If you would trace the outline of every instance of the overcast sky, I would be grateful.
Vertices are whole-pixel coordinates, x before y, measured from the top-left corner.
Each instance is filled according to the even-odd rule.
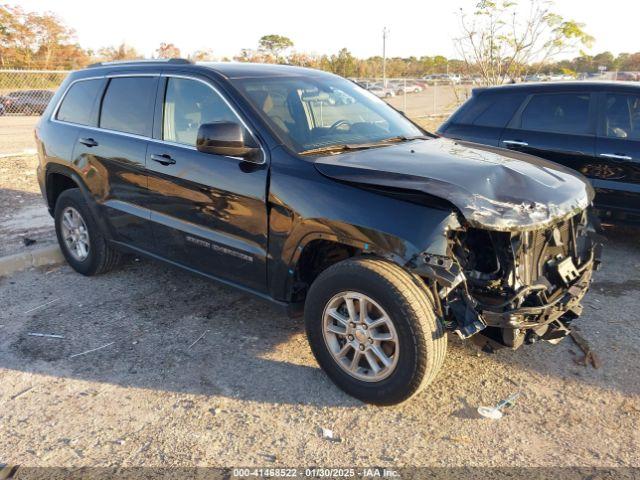
[[[182,50],[183,55],[198,49],[210,49],[218,56],[234,56],[243,48],[255,48],[260,36],[273,33],[288,36],[294,41],[296,50],[312,53],[334,53],[344,46],[359,58],[381,54],[381,33],[384,26],[389,27],[388,56],[415,56],[440,54],[451,57],[457,56],[451,39],[459,32],[456,12],[460,6],[469,7],[478,0],[403,0],[399,1],[319,0],[198,1],[194,0],[162,1],[132,0],[6,0],[6,3],[17,4],[28,10],[55,12],[70,26],[76,30],[79,42],[88,49],[127,42],[149,57],[161,42],[172,42]],[[588,33],[597,38],[591,53],[608,50],[614,53],[640,51],[638,28],[640,0],[609,0],[605,2],[588,0],[556,0],[554,10],[563,16],[586,24]]]

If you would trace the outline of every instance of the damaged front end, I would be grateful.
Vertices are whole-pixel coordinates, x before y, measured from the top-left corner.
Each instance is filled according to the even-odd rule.
[[[447,327],[464,339],[480,333],[501,344],[514,349],[525,343],[532,343],[539,339],[557,342],[569,333],[569,326],[582,312],[581,301],[591,282],[592,272],[599,264],[600,246],[589,214],[585,210],[575,215],[537,229],[506,231],[495,231],[476,228],[467,225],[449,229],[446,235],[446,255],[423,253],[415,263],[417,272],[428,279]]]

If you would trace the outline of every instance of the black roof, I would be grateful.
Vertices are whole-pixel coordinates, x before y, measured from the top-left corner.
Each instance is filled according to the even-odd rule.
[[[640,82],[591,81],[560,81],[558,82],[537,82],[510,84],[499,86],[474,88],[474,93],[489,92],[498,92],[511,91],[518,92],[522,91],[529,92],[554,91],[573,91],[577,90],[588,91],[634,90],[636,91],[640,90]]]
[[[156,60],[137,60],[127,61],[105,62],[90,65],[89,70],[106,69],[110,71],[124,69],[142,69],[164,67],[162,68],[199,69],[205,69],[214,71],[220,75],[229,79],[242,78],[252,78],[286,76],[317,76],[329,76],[334,74],[314,69],[287,65],[235,62],[200,62],[196,63],[183,59],[158,59]]]
[[[210,63],[198,63],[197,65],[214,70],[220,74],[230,79],[237,78],[262,77],[289,76],[310,76],[333,75],[333,74],[315,69],[286,65],[256,63],[234,62],[214,62]]]

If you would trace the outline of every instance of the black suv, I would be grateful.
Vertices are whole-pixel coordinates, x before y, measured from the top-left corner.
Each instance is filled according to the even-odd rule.
[[[365,401],[387,405],[408,399],[433,379],[445,360],[448,329],[467,339],[477,333],[513,348],[542,339],[555,341],[567,334],[569,325],[581,312],[580,304],[598,259],[587,209],[594,194],[587,180],[564,167],[516,152],[438,138],[425,132],[375,96],[351,82],[329,73],[295,67],[229,63],[197,65],[178,60],[99,65],[69,75],[36,128],[39,157],[38,179],[55,222],[59,243],[70,266],[87,276],[102,273],[116,265],[123,252],[145,255],[245,290],[285,308],[293,316],[304,313],[309,342],[319,363],[340,388]]]
[[[438,130],[443,136],[507,148],[538,156],[567,166],[580,172],[590,179],[596,191],[595,206],[602,218],[617,222],[639,222],[640,218],[640,84],[605,82],[561,82],[557,83],[522,84],[473,90],[473,96]]]

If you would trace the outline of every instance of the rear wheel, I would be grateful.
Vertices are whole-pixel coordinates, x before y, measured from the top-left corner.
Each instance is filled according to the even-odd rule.
[[[110,246],[100,231],[92,216],[81,192],[77,187],[63,191],[56,202],[54,214],[56,233],[60,247],[65,258],[71,267],[78,272],[88,276],[104,273],[110,270],[119,263],[120,254]]]
[[[311,286],[305,305],[305,320],[308,339],[317,361],[335,383],[347,393],[365,402],[384,405],[400,403],[412,397],[434,379],[444,360],[447,342],[441,322],[436,317],[429,292],[418,280],[398,266],[382,260],[360,258],[343,261],[325,270]]]

